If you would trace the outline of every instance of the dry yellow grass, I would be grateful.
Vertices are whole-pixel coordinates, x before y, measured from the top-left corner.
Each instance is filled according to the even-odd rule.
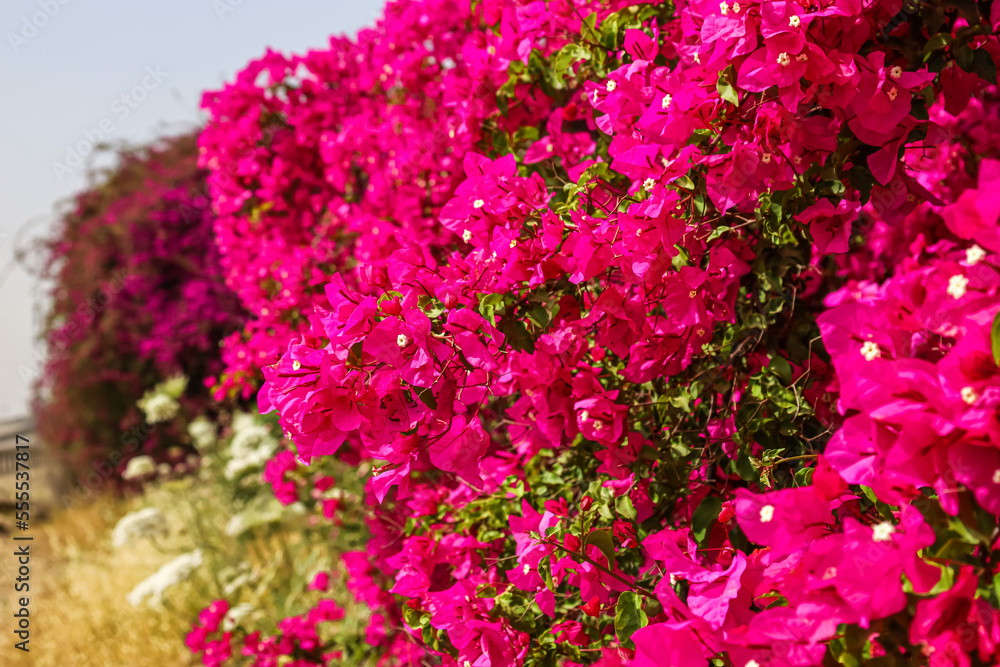
[[[112,550],[109,534],[115,523],[128,509],[125,502],[111,498],[99,498],[93,503],[57,511],[50,519],[31,528],[31,583],[30,604],[31,624],[30,653],[26,654],[14,648],[12,611],[16,603],[12,586],[16,565],[10,536],[4,536],[7,554],[0,561],[0,602],[4,610],[0,629],[3,637],[0,658],[1,665],[44,667],[136,667],[198,664],[183,646],[183,636],[195,615],[188,610],[182,615],[131,606],[124,598],[130,590],[173,556],[162,554],[145,541],[125,549]]]

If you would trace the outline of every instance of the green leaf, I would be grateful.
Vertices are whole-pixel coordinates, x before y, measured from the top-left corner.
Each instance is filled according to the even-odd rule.
[[[990,335],[993,356],[996,364],[1000,365],[1000,312],[998,312],[993,321]]]
[[[615,501],[616,510],[621,517],[628,520],[635,520],[637,516],[636,511],[632,502],[628,495],[621,495]]]
[[[712,525],[717,521],[722,509],[722,502],[718,497],[710,496],[704,499],[692,515],[692,532],[696,541],[700,544],[704,541],[707,536]]]
[[[616,635],[620,644],[630,648],[634,646],[631,639],[632,635],[638,630],[648,625],[648,617],[642,609],[642,601],[638,594],[631,591],[627,591],[620,594],[617,602],[614,622]]]
[[[727,73],[731,65],[727,69],[720,72],[717,84],[717,90],[721,98],[726,101],[735,106],[739,106],[739,99],[736,90],[727,78]]]
[[[615,551],[612,537],[609,531],[599,529],[591,532],[587,537],[585,541],[586,546],[592,545],[597,546],[606,557],[608,561],[608,568],[614,567],[615,559]]]

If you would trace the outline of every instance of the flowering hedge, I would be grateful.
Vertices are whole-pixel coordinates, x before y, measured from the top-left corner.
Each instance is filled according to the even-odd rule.
[[[368,549],[343,557],[347,588],[373,611],[363,656],[318,627],[336,619],[321,609],[280,622],[275,636],[248,635],[239,649],[257,665],[359,662],[377,652],[380,664],[507,665],[994,665],[1000,660],[1000,461],[999,283],[1000,149],[996,71],[1000,3],[710,2],[398,0],[374,28],[299,57],[270,52],[204,101],[211,120],[201,138],[226,281],[254,316],[244,331],[227,339],[217,394],[252,391],[261,368],[260,410],[275,411],[301,463],[329,456],[375,468],[367,484]],[[291,453],[282,453],[264,472],[284,503],[308,494]],[[199,648],[217,640],[204,664],[222,663],[234,635],[215,636],[224,600],[196,626]]]
[[[51,445],[74,456],[87,484],[97,484],[121,470],[128,456],[144,451],[162,453],[169,446],[187,442],[182,423],[149,426],[135,404],[149,389],[177,373],[184,373],[193,380],[181,403],[190,414],[212,413],[215,407],[202,379],[219,371],[218,340],[241,324],[245,316],[235,296],[223,285],[213,241],[210,209],[203,170],[198,169],[196,136],[188,135],[163,140],[148,147],[118,151],[116,166],[94,176],[92,187],[77,196],[71,209],[60,218],[47,245],[46,278],[52,281],[51,304],[44,332],[49,354],[38,387],[37,421],[40,434]],[[94,463],[96,472],[83,467]]]

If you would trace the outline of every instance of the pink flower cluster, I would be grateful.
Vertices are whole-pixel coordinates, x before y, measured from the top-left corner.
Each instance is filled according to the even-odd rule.
[[[248,389],[261,368],[260,410],[275,411],[300,463],[334,455],[375,467],[366,487],[367,549],[341,558],[347,590],[373,613],[364,637],[389,666],[433,658],[450,667],[536,665],[806,665],[879,659],[886,664],[997,665],[1000,631],[993,580],[1000,562],[1000,372],[996,358],[1000,141],[983,122],[994,116],[999,13],[903,6],[902,2],[614,2],[399,0],[373,29],[297,58],[270,53],[205,102],[212,119],[202,138],[202,163],[209,169],[227,280],[257,319],[224,352],[229,370],[220,389]],[[319,665],[337,651],[317,643],[308,619],[333,620],[320,605],[267,640],[251,634],[244,648],[261,663],[294,654]],[[297,497],[290,451],[270,463],[265,474],[284,503]]]

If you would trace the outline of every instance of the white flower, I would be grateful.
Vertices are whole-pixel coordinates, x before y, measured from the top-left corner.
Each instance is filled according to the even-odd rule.
[[[837,575],[837,568],[831,566],[826,569],[823,575],[823,580],[827,580],[835,578]]]
[[[899,93],[898,89],[892,86],[887,93],[887,95],[891,101],[895,101],[898,97]]]
[[[972,386],[967,386],[962,388],[961,393],[961,397],[963,401],[967,404],[972,405],[978,401],[979,395]]]
[[[974,245],[966,250],[966,260],[969,265],[973,266],[977,264],[985,258],[987,254],[984,249],[977,245]]]
[[[238,475],[249,469],[262,467],[278,448],[279,441],[271,436],[271,428],[258,422],[248,413],[239,413],[234,417],[233,424],[234,434],[229,446],[229,459],[226,464],[224,473],[227,479],[233,479]]]
[[[604,426],[603,422],[599,420],[595,420],[593,424],[593,428],[595,432],[599,432],[603,430]]]
[[[145,415],[147,420],[150,424],[168,421],[176,415],[180,407],[179,403],[172,397],[163,393],[147,393],[138,403],[138,405]]]
[[[300,361],[298,360],[294,360],[292,365],[293,369],[293,370],[297,371],[301,369],[302,365]]]
[[[801,21],[800,17],[796,15],[792,15],[789,19],[789,24],[792,28],[796,28],[801,25]]]
[[[700,64],[700,57],[699,55],[696,51],[693,55],[693,62],[697,64]]]
[[[656,182],[653,178],[647,178],[643,183],[643,187],[645,191],[649,191],[655,186]]]
[[[760,667],[759,663],[756,660],[752,659],[745,663],[744,667]]]
[[[126,596],[126,600],[133,606],[138,606],[149,597],[156,603],[161,602],[163,595],[167,589],[189,578],[192,572],[203,563],[203,556],[201,550],[197,550],[178,557],[163,566],[155,573],[141,582]]]
[[[773,155],[768,152],[766,152],[761,155],[761,159],[764,164],[770,164],[772,160],[772,156]]]
[[[463,241],[467,243],[471,242],[473,235],[471,231],[466,228],[462,233],[461,237]]]
[[[947,294],[958,300],[965,295],[969,281],[963,274],[958,274],[950,277],[947,289]]]
[[[727,2],[723,1],[720,5],[720,13],[723,15],[727,15],[729,11],[730,8]]]
[[[126,480],[136,479],[155,472],[155,462],[150,456],[142,455],[133,458],[128,461],[125,470],[122,474],[122,478]]]
[[[589,412],[586,410],[582,410],[579,417],[581,423],[586,423],[589,418]]]
[[[992,482],[995,484],[1000,485],[1000,469],[998,469],[994,471],[992,478]]]
[[[900,66],[895,66],[890,69],[889,74],[892,79],[897,79],[901,78],[903,71]]]
[[[895,529],[893,525],[887,521],[883,521],[873,527],[873,541],[878,542],[891,541],[891,536],[895,533]]]
[[[188,425],[187,430],[196,448],[200,451],[208,448],[215,444],[217,440],[216,427],[205,416],[199,416]]]
[[[668,109],[672,102],[672,95],[668,93],[669,94],[665,94],[661,101],[661,109]]]
[[[223,632],[229,632],[233,630],[242,618],[243,618],[254,609],[253,605],[246,603],[241,603],[231,608],[224,617],[222,624],[222,628]]]
[[[872,341],[865,341],[861,349],[861,353],[868,362],[882,356],[880,348],[878,344]]]
[[[406,348],[411,342],[409,338],[406,334],[400,334],[398,335],[396,340],[398,347],[402,348]]]
[[[787,52],[781,52],[777,58],[777,63],[782,66],[785,67],[789,65],[792,60]]]
[[[798,54],[796,57],[796,61],[803,62],[808,61],[808,56],[805,52]]]
[[[478,210],[479,209],[483,208],[484,204],[485,204],[484,200],[480,199],[476,199],[473,203],[473,207]]]
[[[737,14],[740,12],[741,8],[740,4],[737,2],[733,4],[732,8],[733,12]]]
[[[612,92],[616,90],[617,86],[616,82],[612,80],[608,80],[606,84],[606,89],[608,93]]]
[[[765,505],[760,509],[759,516],[761,522],[765,523],[769,523],[773,519],[775,508],[773,505]]]
[[[156,507],[149,507],[126,515],[119,520],[112,532],[112,547],[119,548],[136,538],[163,536],[167,535],[167,525],[166,520],[162,513]]]

